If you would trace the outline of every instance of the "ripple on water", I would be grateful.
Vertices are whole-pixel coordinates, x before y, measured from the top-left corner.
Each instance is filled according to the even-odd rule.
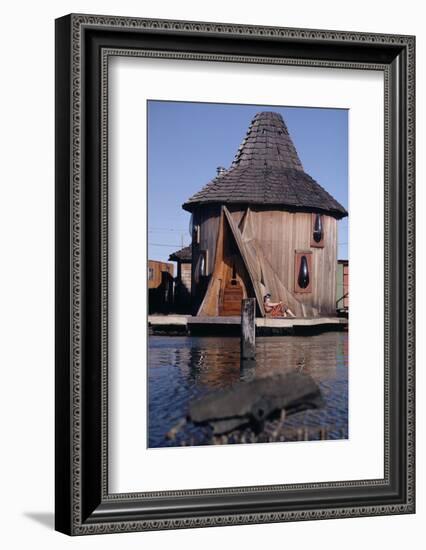
[[[256,341],[256,363],[241,370],[239,338],[149,336],[148,360],[148,423],[149,447],[161,447],[180,444],[180,440],[168,441],[164,435],[182,418],[186,416],[190,401],[218,389],[226,388],[237,382],[270,375],[295,371],[309,373],[320,386],[326,404],[323,409],[303,411],[288,417],[285,423],[289,430],[305,429],[309,439],[318,439],[318,429],[326,430],[328,439],[348,438],[348,334],[343,332],[330,332],[319,335],[309,336],[258,337]],[[187,440],[191,438],[198,444],[207,443],[205,430],[187,425],[181,435]]]

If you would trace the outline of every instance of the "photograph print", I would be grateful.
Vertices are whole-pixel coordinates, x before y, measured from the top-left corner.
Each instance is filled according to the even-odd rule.
[[[348,111],[344,109],[286,106],[227,104],[151,100],[147,102],[148,124],[148,247],[147,270],[148,304],[147,319],[148,341],[148,448],[193,446],[300,442],[348,439],[349,295]]]

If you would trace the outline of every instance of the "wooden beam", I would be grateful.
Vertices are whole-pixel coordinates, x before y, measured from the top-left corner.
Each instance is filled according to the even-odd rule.
[[[255,342],[256,320],[255,312],[256,310],[256,298],[248,298],[242,300],[241,315],[241,342],[240,340],[241,356],[242,360],[255,358]]]

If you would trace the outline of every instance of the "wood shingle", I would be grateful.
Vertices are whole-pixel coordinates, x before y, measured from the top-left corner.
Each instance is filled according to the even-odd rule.
[[[183,208],[190,212],[203,205],[221,204],[273,205],[301,211],[318,211],[327,213],[338,219],[347,216],[347,210],[310,176],[305,172],[282,116],[275,112],[260,112],[254,117],[229,169],[222,172],[183,204]]]
[[[192,249],[191,245],[189,245],[177,251],[176,251],[169,256],[169,261],[175,261],[190,262],[192,259]]]

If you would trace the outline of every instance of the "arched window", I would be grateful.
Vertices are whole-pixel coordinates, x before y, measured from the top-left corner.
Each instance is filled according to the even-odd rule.
[[[312,213],[311,232],[311,246],[316,248],[320,248],[324,247],[324,215],[317,213]]]
[[[308,263],[306,255],[302,255],[300,261],[299,269],[298,274],[298,279],[297,281],[298,285],[301,289],[305,289],[309,286],[310,280],[310,276],[308,267]]]
[[[312,264],[313,260],[311,251],[301,251],[295,250],[294,275],[294,291],[297,293],[308,293],[312,292],[312,285],[313,273]]]

